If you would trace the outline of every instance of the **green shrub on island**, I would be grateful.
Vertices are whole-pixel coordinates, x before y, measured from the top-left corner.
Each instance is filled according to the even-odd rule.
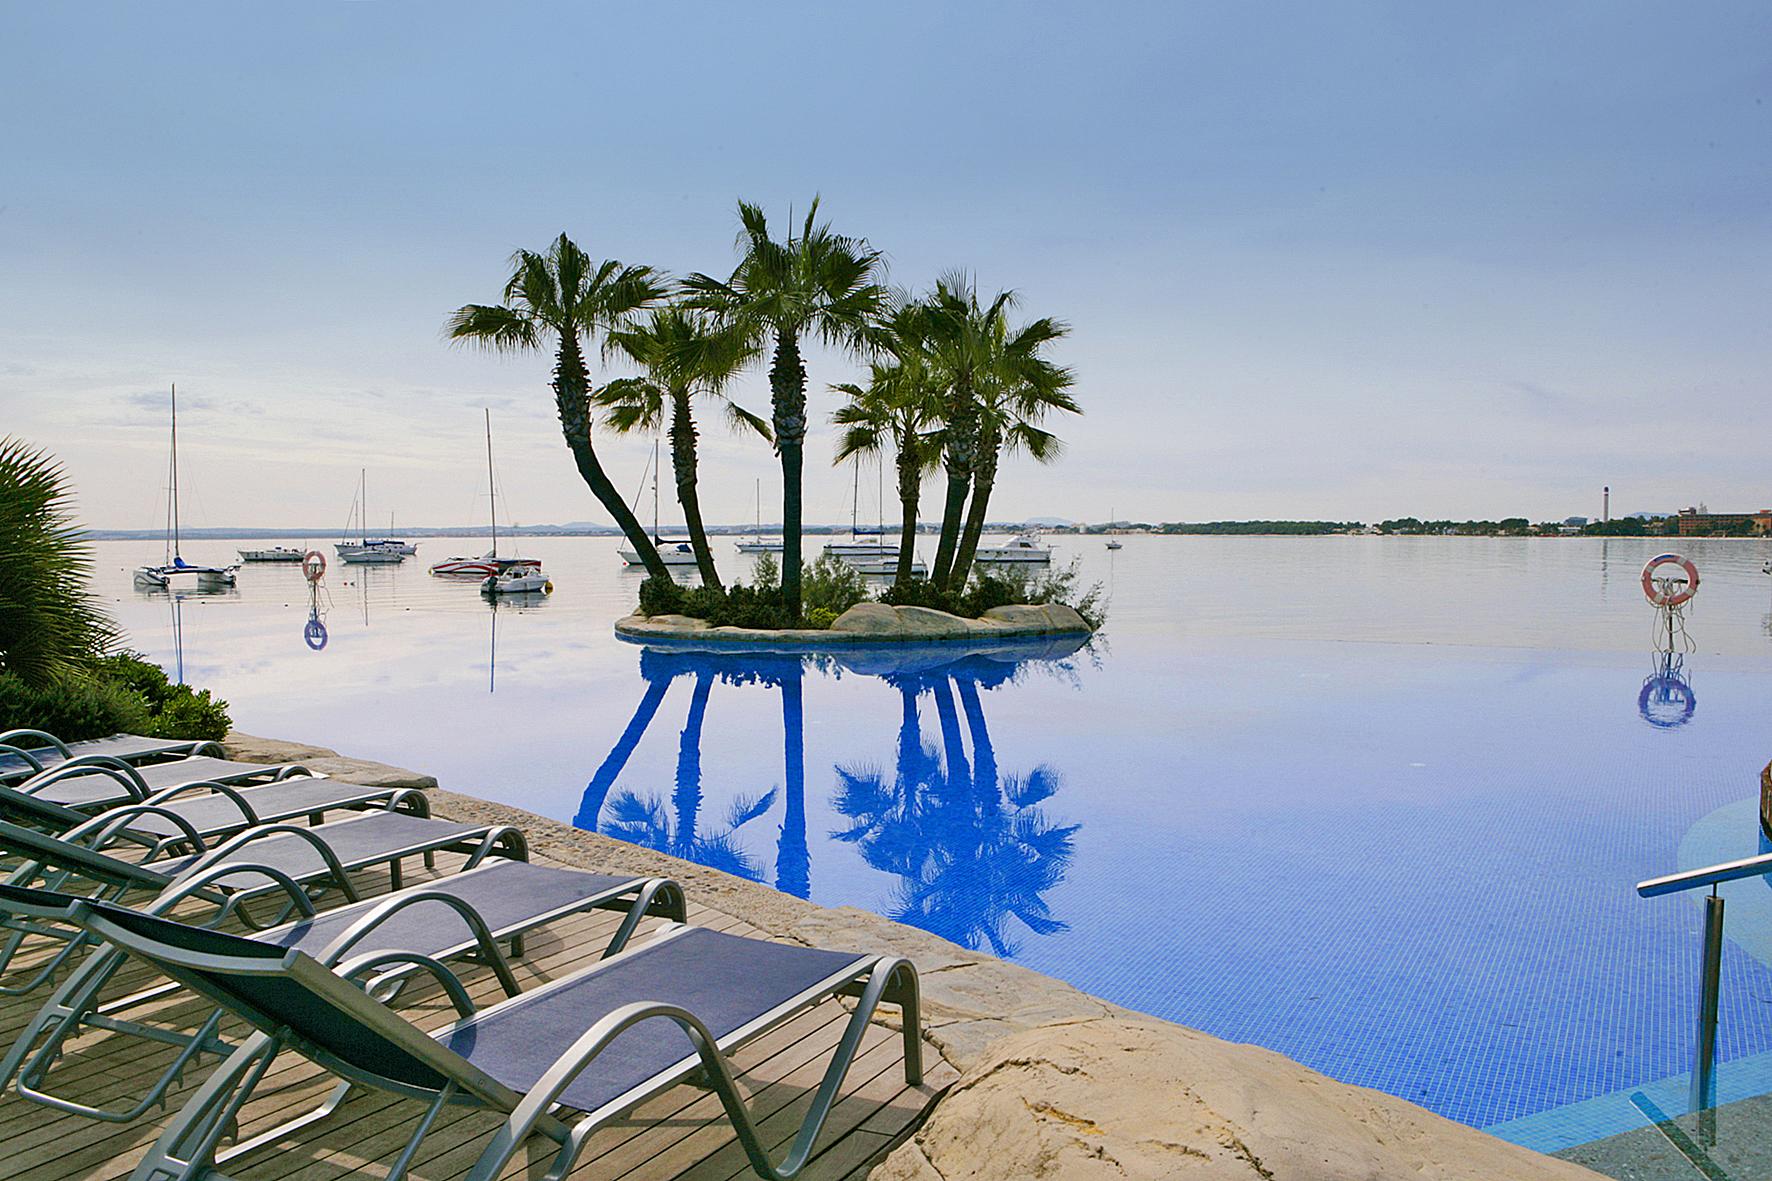
[[[757,563],[756,583],[720,589],[706,586],[684,587],[672,580],[649,577],[640,585],[639,612],[647,616],[673,614],[702,619],[711,625],[759,629],[828,629],[845,611],[868,598],[864,576],[843,560],[826,554],[807,568],[802,588],[806,610],[797,621],[790,614],[776,580],[778,567],[767,553]],[[996,573],[974,572],[963,592],[955,594],[919,577],[884,588],[876,600],[894,606],[920,606],[967,618],[979,618],[994,607],[1056,603],[1072,607],[1093,630],[1104,623],[1105,608],[1101,583],[1079,591],[1077,563],[1073,563],[1033,578],[1018,569]]]
[[[163,669],[135,653],[121,652],[90,660],[82,672],[67,675],[43,685],[31,685],[12,672],[0,672],[0,729],[40,729],[67,742],[125,732],[168,738],[221,740],[231,727],[226,702],[214,699],[209,691],[172,683]]]
[[[790,611],[778,581],[780,569],[767,554],[758,563],[756,582],[751,585],[738,584],[723,588],[704,585],[685,588],[669,578],[649,577],[640,585],[639,608],[643,615],[679,614],[701,619],[714,626],[729,626],[753,629],[826,628],[845,611],[867,597],[864,578],[848,564],[827,554],[805,569],[802,590],[805,614],[797,619]]]

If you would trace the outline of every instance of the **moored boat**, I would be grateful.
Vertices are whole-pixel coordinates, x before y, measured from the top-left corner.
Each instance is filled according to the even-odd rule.
[[[1050,563],[1052,556],[1052,547],[1042,545],[1028,534],[1019,535],[1003,546],[989,547],[979,547],[973,556],[976,562],[998,564],[1025,563]]]
[[[305,555],[306,550],[282,546],[274,546],[266,548],[237,550],[239,557],[246,562],[279,562],[300,563]]]
[[[487,578],[481,584],[482,593],[490,595],[523,594],[552,594],[553,583],[538,568],[514,567]]]
[[[179,496],[176,415],[176,385],[171,389],[170,470],[167,531],[167,559],[162,565],[145,565],[134,570],[133,581],[138,586],[148,590],[188,587],[204,590],[222,589],[236,585],[237,566],[220,567],[187,563],[180,553]]]

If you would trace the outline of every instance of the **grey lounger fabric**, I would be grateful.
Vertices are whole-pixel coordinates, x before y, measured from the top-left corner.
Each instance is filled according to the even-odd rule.
[[[920,1037],[915,969],[903,959],[804,949],[677,926],[641,946],[478,1013],[446,967],[426,965],[462,1015],[456,1024],[429,1037],[348,982],[370,962],[346,959],[334,973],[297,951],[283,953],[261,942],[190,928],[101,903],[75,906],[72,919],[215,1002],[260,1030],[227,1060],[173,1120],[139,1167],[137,1176],[173,1181],[203,1177],[231,1158],[274,1143],[287,1153],[294,1130],[327,1117],[355,1084],[431,1101],[388,1176],[402,1178],[437,1114],[451,1103],[479,1106],[507,1116],[469,1175],[469,1181],[492,1181],[536,1133],[560,1145],[546,1178],[561,1179],[571,1169],[590,1131],[699,1070],[716,1091],[756,1173],[780,1181],[798,1172],[808,1158],[875,1007],[883,1000],[902,1006],[906,1079],[921,1082]],[[772,1162],[731,1073],[726,1054],[821,1000],[840,993],[857,995],[857,1004],[785,1161]],[[219,1132],[245,1104],[268,1062],[283,1048],[295,1049],[345,1080],[320,1109],[218,1155]],[[569,1108],[585,1112],[569,1124]]]
[[[116,759],[93,764],[63,763],[15,784],[18,791],[79,809],[101,808],[146,797],[174,788],[203,783],[235,784],[280,779],[307,772],[300,764],[259,764],[201,755],[134,766]]]
[[[66,743],[39,731],[11,730],[0,733],[0,747],[12,748],[0,751],[0,781],[25,778],[71,759],[89,755],[107,756],[131,763],[196,754],[224,754],[218,742],[198,740],[171,740],[131,734],[119,734],[103,738]]]
[[[523,934],[565,915],[597,908],[627,912],[603,954],[620,952],[645,916],[656,915],[680,922],[684,919],[684,897],[675,882],[532,865],[521,861],[500,859],[393,894],[341,907],[251,936],[254,941],[278,948],[299,950],[323,962],[398,952],[418,953],[442,961],[473,953],[490,966],[512,996],[518,990],[497,943],[508,940],[518,954]],[[122,1014],[179,986],[159,987],[101,1004],[102,992],[123,962],[122,952],[102,948],[71,974],[33,1017],[0,1063],[0,1091],[16,1079],[19,1095],[64,1111],[110,1122],[128,1122],[156,1107],[199,1053],[227,1054],[233,1047],[216,1038],[214,1016],[193,1034],[144,1025]],[[67,1052],[67,1041],[96,1016],[107,1031],[184,1045],[184,1051],[155,1081],[145,1082],[123,1107],[98,1107],[51,1091],[48,1077]],[[81,898],[69,894],[0,885],[0,906],[18,914],[62,922]],[[171,890],[153,910],[169,910],[180,902]]]

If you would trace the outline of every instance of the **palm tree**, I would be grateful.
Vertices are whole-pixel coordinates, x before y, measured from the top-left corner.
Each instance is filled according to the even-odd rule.
[[[80,527],[71,517],[72,493],[61,465],[46,452],[11,437],[0,440],[0,549],[7,557],[0,565],[0,671],[14,674],[31,687],[43,687],[68,675],[78,675],[92,658],[100,656],[116,642],[119,634],[90,591],[93,555]]]
[[[596,264],[562,232],[544,254],[521,249],[512,256],[512,274],[505,287],[502,305],[464,305],[449,318],[446,331],[450,341],[474,343],[496,352],[529,352],[545,347],[550,337],[558,339],[552,384],[563,434],[582,478],[619,527],[652,576],[668,579],[670,574],[652,542],[604,470],[593,447],[589,381],[582,342],[622,326],[637,311],[663,297],[662,277],[649,266],[625,265],[609,259]]]
[[[1056,462],[1063,450],[1063,442],[1037,424],[1050,412],[1082,413],[1070,392],[1075,377],[1070,369],[1054,365],[1039,354],[1045,345],[1069,333],[1066,324],[1044,317],[1009,334],[1000,322],[997,327],[1002,334],[995,368],[1003,371],[978,389],[978,434],[974,455],[971,499],[962,535],[949,574],[950,585],[964,587],[982,533],[1002,453],[1025,452],[1041,464]]]
[[[922,481],[940,460],[932,435],[940,409],[936,391],[916,353],[907,348],[895,364],[873,364],[869,384],[837,383],[829,387],[849,400],[833,414],[832,422],[843,429],[834,461],[838,463],[863,455],[880,455],[890,446],[895,458],[898,494],[901,504],[901,531],[895,585],[904,586],[911,577]]]
[[[600,388],[592,399],[606,410],[605,421],[616,432],[656,431],[663,421],[666,403],[670,406],[669,433],[676,491],[704,585],[721,587],[701,515],[697,486],[697,431],[692,412],[692,396],[701,394],[718,399],[733,429],[750,429],[769,439],[768,423],[722,396],[722,388],[759,353],[747,334],[733,327],[717,328],[707,315],[675,306],[655,308],[645,322],[609,332],[605,338],[605,354],[620,352],[641,366],[646,376],[617,379]]]
[[[805,370],[800,341],[809,336],[829,345],[854,350],[863,349],[887,292],[875,279],[882,264],[880,253],[862,240],[839,235],[817,220],[819,200],[815,198],[797,235],[792,230],[784,241],[773,240],[761,206],[739,202],[741,260],[726,281],[697,273],[683,281],[689,305],[715,313],[758,338],[772,337],[770,377],[774,439],[783,474],[783,529],[782,588],[786,608],[796,616],[800,612],[803,443],[807,427]]]
[[[1012,292],[1000,292],[988,307],[981,308],[971,279],[962,272],[952,272],[939,278],[936,289],[919,304],[922,348],[932,375],[943,392],[943,461],[947,476],[941,530],[930,580],[938,587],[947,587],[959,540],[966,501],[973,477],[979,435],[978,408],[979,388],[992,379],[993,338],[1005,310],[1013,299]]]

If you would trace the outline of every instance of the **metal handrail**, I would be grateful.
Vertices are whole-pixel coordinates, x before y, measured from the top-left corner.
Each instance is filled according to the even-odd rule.
[[[1728,881],[1772,874],[1772,852],[1738,860],[1650,879],[1638,883],[1636,890],[1642,897],[1652,897],[1715,885]]]
[[[1710,893],[1703,900],[1705,910],[1703,944],[1700,962],[1700,995],[1696,1026],[1696,1043],[1689,1098],[1691,1110],[1706,1114],[1715,1107],[1715,1068],[1725,904],[1725,900],[1717,891],[1717,886],[1728,881],[1772,875],[1772,853],[1759,855],[1654,878],[1638,883],[1636,889],[1641,897],[1654,897],[1709,887]]]

